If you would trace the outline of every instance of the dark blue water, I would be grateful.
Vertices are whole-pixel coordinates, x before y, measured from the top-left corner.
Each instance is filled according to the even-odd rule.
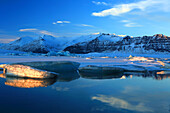
[[[55,80],[50,80],[44,81],[31,79],[25,80],[26,79],[8,78],[0,78],[0,113],[142,113],[140,112],[149,113],[170,113],[170,79],[168,79],[169,75],[159,76],[136,76],[135,74],[129,75],[131,74],[121,77],[108,77],[102,79],[86,77],[81,77],[68,73],[68,75],[62,75],[64,76]],[[27,88],[29,87],[35,87],[33,88]],[[124,78],[126,79],[119,79]]]

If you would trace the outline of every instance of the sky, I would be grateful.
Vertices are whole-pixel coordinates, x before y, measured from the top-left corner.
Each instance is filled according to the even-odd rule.
[[[36,37],[46,35],[51,35],[55,37],[66,37],[66,38],[96,33],[100,32],[103,33],[114,33],[120,35],[140,36],[149,35],[151,36],[158,33],[170,36],[170,0],[0,0],[0,43],[7,43],[16,39],[23,36],[27,36]]]

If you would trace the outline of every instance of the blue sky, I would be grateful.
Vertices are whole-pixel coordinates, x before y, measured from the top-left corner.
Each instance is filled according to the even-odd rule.
[[[164,34],[170,36],[170,1],[168,0],[0,0],[0,15],[1,13],[0,22],[0,42],[8,42],[22,36],[41,36],[45,34],[52,35],[57,37],[61,36],[65,36],[69,37],[83,35],[100,32],[108,33],[112,33],[135,36],[152,35],[159,33]]]

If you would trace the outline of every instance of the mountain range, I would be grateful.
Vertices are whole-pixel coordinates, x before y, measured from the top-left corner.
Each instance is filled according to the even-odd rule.
[[[75,53],[84,54],[94,52],[102,52],[107,51],[111,52],[116,51],[122,51],[140,53],[165,52],[170,53],[170,37],[166,36],[162,34],[158,34],[151,36],[134,37],[128,36],[122,36],[113,34],[109,34],[101,33],[99,34],[91,35],[87,35],[79,37],[54,37],[49,35],[45,35],[41,37],[22,37],[14,41],[7,44],[0,44],[0,49],[13,50],[23,51],[26,52],[43,53],[47,53],[50,51],[56,51],[54,52],[63,51],[68,51],[71,53]]]

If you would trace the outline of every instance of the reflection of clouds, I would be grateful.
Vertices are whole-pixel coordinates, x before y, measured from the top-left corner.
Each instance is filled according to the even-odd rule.
[[[70,89],[67,87],[52,87],[52,89],[55,89],[57,91],[68,91]]]
[[[122,99],[117,98],[110,96],[103,95],[99,95],[97,96],[92,97],[92,100],[96,100],[100,101],[104,103],[107,103],[109,106],[117,108],[125,109],[134,111],[147,112],[152,112],[154,111],[146,107],[141,103],[140,103],[137,105],[133,105]]]
[[[139,87],[129,86],[125,86],[124,91],[123,89],[122,93],[126,93],[133,92],[140,89]]]

